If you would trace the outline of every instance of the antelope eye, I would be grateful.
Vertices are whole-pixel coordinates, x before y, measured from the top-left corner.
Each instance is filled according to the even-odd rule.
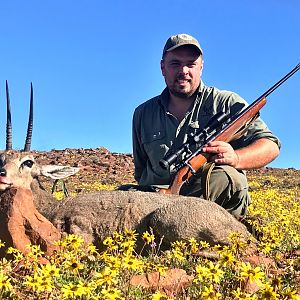
[[[5,162],[5,158],[1,155],[0,160],[0,167],[3,167]]]
[[[32,168],[32,167],[34,163],[32,160],[27,160],[22,163],[22,167],[26,166],[27,167]]]

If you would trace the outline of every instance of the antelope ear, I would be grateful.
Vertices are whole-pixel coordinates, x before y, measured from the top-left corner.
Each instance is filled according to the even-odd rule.
[[[40,175],[42,175],[46,177],[49,177],[53,179],[62,179],[70,176],[75,174],[76,173],[81,169],[77,167],[66,166],[50,165],[43,165],[41,166],[40,167]]]

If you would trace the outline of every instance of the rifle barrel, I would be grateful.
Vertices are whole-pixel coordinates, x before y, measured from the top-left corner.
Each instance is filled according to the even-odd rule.
[[[262,95],[256,100],[256,101],[262,98],[266,98],[269,95],[283,83],[288,79],[300,69],[300,62],[298,65],[287,74],[281,79],[276,83]]]

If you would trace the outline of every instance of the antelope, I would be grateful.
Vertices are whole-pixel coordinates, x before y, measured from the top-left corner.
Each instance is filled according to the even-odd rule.
[[[0,193],[11,188],[18,188],[33,189],[33,194],[41,194],[41,187],[38,180],[38,176],[44,176],[56,180],[65,178],[74,174],[79,171],[79,168],[69,166],[49,165],[40,165],[35,161],[34,156],[30,151],[33,127],[33,87],[32,82],[30,88],[30,103],[29,116],[26,137],[24,148],[20,151],[12,149],[12,130],[11,109],[8,83],[6,80],[6,101],[7,109],[6,132],[6,148],[4,151],[0,151]],[[42,199],[35,199],[41,197],[38,196],[34,198],[37,202]],[[48,199],[52,199],[49,196]]]

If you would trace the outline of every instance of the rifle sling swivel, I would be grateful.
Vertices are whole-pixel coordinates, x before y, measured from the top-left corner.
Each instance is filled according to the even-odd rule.
[[[186,163],[185,161],[185,165],[190,169],[188,170],[194,175],[196,175],[196,171],[188,161]]]

